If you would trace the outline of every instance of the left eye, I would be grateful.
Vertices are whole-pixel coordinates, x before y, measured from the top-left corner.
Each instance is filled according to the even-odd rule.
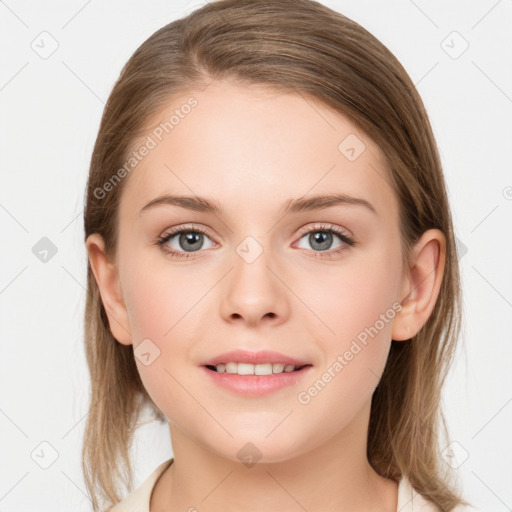
[[[309,232],[302,236],[300,240],[306,239],[310,247],[299,247],[301,248],[312,249],[316,251],[324,251],[332,249],[336,249],[346,244],[351,245],[352,240],[348,237],[331,229],[316,229]],[[337,246],[333,247],[331,246],[337,237],[339,241]]]

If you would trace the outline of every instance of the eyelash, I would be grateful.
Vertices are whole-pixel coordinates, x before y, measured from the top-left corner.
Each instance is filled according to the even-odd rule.
[[[308,234],[318,232],[323,232],[337,235],[346,246],[342,246],[334,250],[324,251],[313,251],[315,258],[328,258],[339,253],[347,248],[356,246],[357,242],[338,228],[332,225],[326,225],[322,224],[306,229],[300,231],[299,239]],[[156,244],[165,253],[177,258],[188,258],[193,257],[194,252],[201,252],[199,251],[189,252],[191,253],[171,250],[165,247],[166,243],[177,234],[188,233],[201,233],[211,238],[207,232],[200,227],[192,226],[185,228],[180,228],[172,230],[161,236],[156,240]]]

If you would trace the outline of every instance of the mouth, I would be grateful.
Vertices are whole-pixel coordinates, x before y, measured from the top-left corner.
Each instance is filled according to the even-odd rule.
[[[269,350],[251,351],[239,349],[223,353],[201,363],[200,367],[210,382],[232,393],[240,395],[256,397],[266,395],[286,388],[290,389],[299,385],[312,370],[313,365],[306,359],[302,359],[289,355]]]
[[[278,363],[256,364],[230,362],[228,363],[220,363],[216,365],[208,364],[200,366],[204,373],[211,382],[228,392],[245,397],[262,397],[282,390],[295,388],[300,385],[304,386],[303,381],[313,370],[313,364],[304,364],[298,365]]]
[[[297,365],[280,363],[264,363],[253,365],[255,364],[245,363],[229,362],[215,365],[204,365],[204,367],[213,372],[220,373],[234,374],[248,376],[262,376],[296,372],[301,370],[306,367],[313,366],[310,364]]]

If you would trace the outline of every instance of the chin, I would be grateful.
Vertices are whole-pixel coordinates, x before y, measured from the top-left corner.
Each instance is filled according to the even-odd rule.
[[[247,467],[251,467],[255,464],[269,464],[285,462],[291,460],[307,451],[307,447],[302,446],[302,450],[298,450],[296,445],[290,437],[286,435],[286,439],[276,435],[272,440],[265,435],[256,436],[246,435],[240,437],[236,436],[234,439],[230,439],[228,447],[223,442],[221,453],[217,448],[215,451],[218,455],[234,462],[239,462],[246,465]],[[270,437],[275,436],[272,433]]]

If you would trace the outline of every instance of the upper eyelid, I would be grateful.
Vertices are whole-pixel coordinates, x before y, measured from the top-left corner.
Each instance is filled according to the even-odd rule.
[[[347,229],[328,222],[317,222],[312,225],[308,225],[301,227],[298,231],[298,235],[299,239],[309,233],[317,231],[333,231],[335,235],[343,235],[354,241],[354,235]],[[209,233],[210,228],[205,227],[193,224],[192,224],[170,228],[161,235],[160,238],[172,238],[178,234],[184,232],[190,232],[197,231],[206,235],[216,244],[218,244],[215,237]]]
[[[347,229],[338,225],[326,222],[318,222],[311,226],[303,226],[299,231],[300,236],[307,233],[317,231],[327,231],[331,230],[335,232],[341,232],[338,234],[342,234],[349,237],[349,238],[353,238],[353,234]]]
[[[172,235],[173,236],[180,233],[185,232],[193,232],[195,231],[206,234],[211,238],[215,238],[209,234],[209,228],[205,228],[201,226],[191,225],[186,226],[181,226],[165,229],[160,237],[164,237]]]

